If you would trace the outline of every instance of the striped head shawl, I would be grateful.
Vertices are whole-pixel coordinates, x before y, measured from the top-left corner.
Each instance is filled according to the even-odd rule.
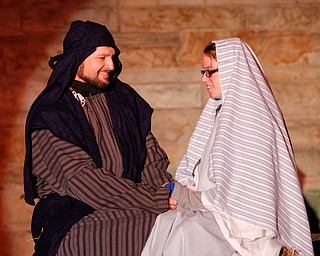
[[[208,178],[216,183],[216,189],[203,192],[203,201],[208,209],[214,209],[235,218],[255,225],[267,230],[276,236],[278,241],[289,247],[295,247],[301,250],[303,255],[313,255],[310,230],[291,143],[281,111],[274,97],[264,72],[258,60],[249,45],[237,38],[233,38],[215,41],[219,71],[223,96],[223,101],[215,134],[214,143],[211,149]],[[177,169],[176,178],[185,185],[192,185],[192,178],[193,170],[201,156],[213,128],[215,115],[216,103],[210,98],[204,109],[190,139],[187,151]]]

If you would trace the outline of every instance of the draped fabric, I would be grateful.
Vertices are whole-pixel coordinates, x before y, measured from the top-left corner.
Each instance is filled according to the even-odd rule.
[[[273,234],[280,243],[290,247],[295,247],[300,250],[302,255],[313,255],[309,226],[301,189],[298,178],[297,169],[291,144],[282,113],[270,88],[268,81],[262,68],[252,49],[243,41],[236,38],[215,41],[219,71],[223,96],[223,101],[218,122],[216,128],[214,142],[210,152],[210,160],[207,173],[208,178],[215,183],[215,188],[207,190],[202,193],[202,201],[205,207],[216,213],[216,217],[226,216],[250,223]],[[213,101],[209,100],[202,113],[190,140],[186,154],[183,158],[176,172],[176,178],[182,183],[189,186],[194,186],[193,172],[212,131],[215,113]],[[222,220],[219,224],[222,230],[228,230]]]
[[[177,210],[173,211],[168,211],[158,216],[144,248],[140,256],[208,256],[239,256],[238,254],[234,254],[235,250],[226,240],[210,211],[197,210],[193,209],[193,210],[178,206]]]
[[[101,94],[97,94],[91,97],[87,97],[84,109],[88,121],[97,141],[102,161],[100,167],[95,163],[93,158],[81,148],[52,134],[49,130],[39,130],[32,133],[33,150],[33,173],[37,178],[37,190],[41,199],[35,208],[32,225],[33,236],[36,242],[35,255],[139,255],[156,218],[159,213],[166,211],[169,189],[159,186],[172,180],[171,175],[166,171],[169,161],[165,153],[149,130],[145,140],[146,153],[144,165],[141,174],[141,183],[136,183],[131,180],[122,178],[123,171],[122,156],[113,132],[113,125],[105,96]]]

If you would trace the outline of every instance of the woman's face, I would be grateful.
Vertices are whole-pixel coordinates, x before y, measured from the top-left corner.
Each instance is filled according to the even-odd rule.
[[[206,71],[204,75],[202,77],[202,82],[206,85],[208,93],[211,98],[220,99],[222,98],[222,93],[219,72],[216,72],[210,75],[207,71]],[[213,59],[213,58],[206,54],[203,54],[202,62],[203,68],[203,70],[212,70],[218,69],[218,65],[217,61]]]

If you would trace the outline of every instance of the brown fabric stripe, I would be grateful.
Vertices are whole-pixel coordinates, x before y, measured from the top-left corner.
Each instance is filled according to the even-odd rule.
[[[122,174],[122,163],[121,154],[119,149],[114,135],[112,131],[112,124],[108,107],[107,102],[103,94],[98,94],[92,97],[88,97],[87,100],[86,106],[84,109],[89,122],[91,125],[96,137],[96,139],[100,149],[100,153],[103,161],[102,165],[107,167],[108,169],[113,170],[114,174],[120,177]]]

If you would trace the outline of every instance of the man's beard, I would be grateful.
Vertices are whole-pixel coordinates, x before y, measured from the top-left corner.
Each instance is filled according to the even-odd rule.
[[[91,84],[91,85],[97,89],[103,89],[107,88],[109,84],[109,80],[108,80],[105,82],[102,81],[97,78],[99,77],[89,77],[84,74],[84,66],[80,66],[78,71],[78,75],[79,77],[80,78],[87,83]]]

